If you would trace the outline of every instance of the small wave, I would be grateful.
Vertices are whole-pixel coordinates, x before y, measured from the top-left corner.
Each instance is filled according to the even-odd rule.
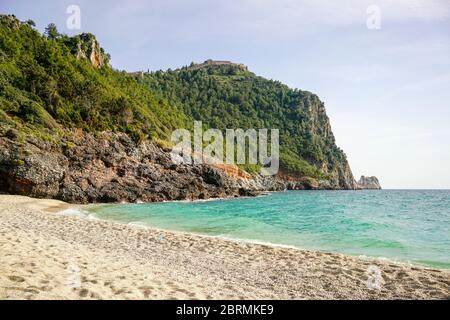
[[[192,199],[174,200],[166,200],[159,202],[162,203],[195,203],[210,202],[228,200],[242,198],[246,198],[244,197],[238,197],[238,198],[230,196],[231,197],[224,197],[220,198],[214,197],[216,198],[200,199]]]
[[[262,192],[255,197],[261,197],[270,196],[275,192],[273,191],[264,191]]]
[[[84,218],[88,216],[90,214],[85,211],[78,209],[73,208],[69,208],[64,210],[59,212],[59,213],[63,215],[74,216],[82,217]]]
[[[316,250],[299,247],[294,245],[284,244],[267,241],[257,239],[245,238],[234,237],[224,234],[213,235],[197,234],[198,235],[216,238],[225,240],[229,241],[238,242],[244,244],[248,243],[249,244],[255,244],[273,247],[286,248],[290,249],[303,250],[316,251]]]
[[[86,219],[99,220],[101,220],[99,218],[94,215],[94,214],[80,209],[74,208],[69,208],[59,212],[59,214],[60,214],[68,216],[74,216]]]
[[[139,227],[145,228],[149,228],[149,226],[143,222],[139,221],[133,221],[128,223],[127,224],[127,225]]]

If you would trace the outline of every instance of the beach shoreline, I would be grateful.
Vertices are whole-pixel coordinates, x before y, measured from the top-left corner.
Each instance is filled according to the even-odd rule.
[[[36,199],[20,196],[0,195],[0,246],[2,254],[2,262],[0,266],[0,299],[343,299],[450,299],[450,270],[435,269],[385,261],[303,249],[233,240],[210,236],[123,224],[110,221],[83,218],[57,213],[70,208],[81,208],[58,200]]]
[[[93,204],[66,204],[60,207],[56,207],[43,211],[53,212],[59,214],[78,217],[82,219],[108,221],[112,223],[128,226],[137,227],[156,232],[164,232],[176,234],[183,236],[189,236],[204,237],[252,245],[252,244],[278,248],[312,252],[318,252],[328,254],[339,254],[369,261],[384,261],[388,263],[392,263],[409,267],[417,267],[425,269],[431,269],[446,270],[450,271],[450,268],[446,267],[435,266],[428,264],[422,264],[381,256],[373,256],[361,254],[343,253],[321,249],[310,248],[289,244],[280,243],[261,240],[226,236],[222,235],[207,234],[193,231],[177,230],[153,225],[143,222],[128,222],[107,218],[99,217],[96,211],[92,209],[96,206],[111,206],[133,204],[131,203],[97,203]],[[218,198],[203,200],[181,200],[165,201],[162,203],[185,202],[203,202],[229,200],[237,199],[232,197],[228,198]],[[146,204],[144,203],[136,203],[139,204]]]

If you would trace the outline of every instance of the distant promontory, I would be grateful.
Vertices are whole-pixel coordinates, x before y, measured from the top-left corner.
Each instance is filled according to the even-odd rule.
[[[367,177],[363,175],[359,180],[357,183],[360,189],[381,189],[381,186],[377,177],[373,176],[369,177]]]

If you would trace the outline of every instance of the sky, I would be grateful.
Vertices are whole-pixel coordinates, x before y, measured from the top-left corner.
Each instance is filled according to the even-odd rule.
[[[327,1],[301,0],[219,0],[82,1],[78,0],[47,1],[0,0],[0,13],[15,14],[20,20],[33,19],[41,32],[49,22],[55,23],[60,32],[72,35],[87,31],[95,34],[103,47],[111,54],[113,68],[129,71],[171,69],[212,58],[246,64],[252,72],[270,79],[278,80],[292,87],[316,93],[325,104],[337,143],[346,153],[356,179],[361,175],[376,175],[384,188],[450,188],[450,0],[331,0]],[[69,29],[66,22],[70,15],[66,11],[71,4],[80,7],[81,28],[76,30]]]

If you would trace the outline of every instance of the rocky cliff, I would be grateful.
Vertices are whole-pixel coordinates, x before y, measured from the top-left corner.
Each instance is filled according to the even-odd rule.
[[[357,183],[359,188],[362,189],[381,189],[381,186],[378,179],[375,176],[367,177],[363,175],[361,177]]]
[[[316,189],[324,187],[316,180],[304,177],[299,179],[242,174],[226,168],[206,165],[176,165],[172,163],[169,152],[149,142],[136,143],[128,135],[121,133],[103,132],[94,136],[78,130],[67,132],[59,145],[55,145],[30,136],[25,137],[10,129],[0,135],[0,192],[25,195],[43,198],[54,198],[73,203],[110,202],[125,202],[204,199],[208,198],[258,195],[262,191],[278,191],[288,189]]]
[[[280,167],[285,178],[313,178],[322,188],[337,189],[356,189],[357,187],[345,154],[336,144],[324,103],[314,94],[310,92],[291,88],[279,82],[260,77],[238,64],[227,61],[218,61],[208,60],[201,64],[195,64],[172,71],[159,71],[136,76],[137,80],[168,100],[170,104],[176,106],[190,117],[202,122],[206,128],[215,128],[223,131],[230,128],[256,129],[273,128],[279,129],[280,137]]]
[[[100,45],[94,35],[89,33],[82,33],[82,34],[72,37],[64,39],[65,44],[71,49],[72,53],[78,59],[84,59],[89,60],[92,65],[97,68],[100,68],[104,66],[109,66],[109,62],[110,58],[109,54],[105,53],[104,49]]]
[[[54,28],[52,34],[42,35],[29,24],[20,22],[13,16],[0,15],[0,191],[37,197],[56,198],[76,203],[100,202],[177,200],[246,195],[254,195],[260,192],[290,189],[357,189],[344,152],[336,146],[324,105],[317,96],[309,92],[290,88],[278,82],[259,77],[249,71],[246,66],[225,61],[207,61],[202,64],[171,71],[133,75],[107,67],[109,58],[93,35],[85,33],[74,37],[59,34]],[[280,171],[278,175],[269,177],[262,176],[248,163],[237,166],[175,165],[171,162],[167,146],[173,129],[190,128],[195,120],[203,121],[205,128],[280,129]]]

